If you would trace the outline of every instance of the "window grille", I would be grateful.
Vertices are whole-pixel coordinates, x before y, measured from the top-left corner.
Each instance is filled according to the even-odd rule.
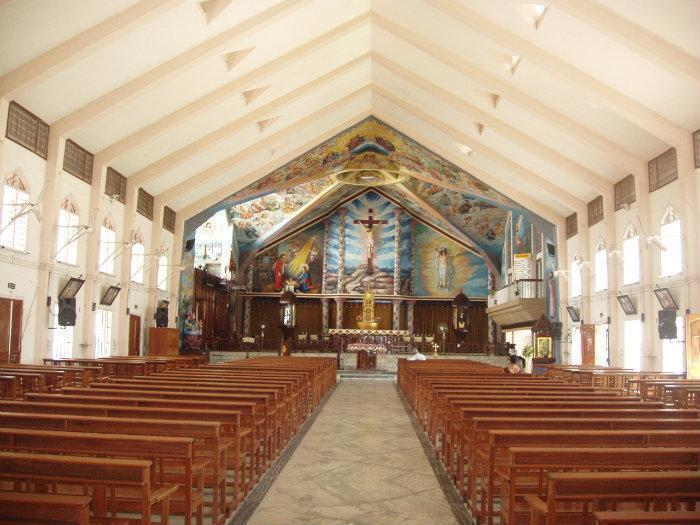
[[[672,182],[678,178],[676,148],[671,148],[648,163],[649,179],[649,191],[652,192]]]
[[[150,220],[153,220],[154,197],[141,188],[140,187],[138,191],[137,204],[137,212]]]
[[[626,206],[636,202],[635,187],[635,177],[631,174],[614,184],[615,211],[619,210]]]
[[[598,196],[598,197],[588,203],[588,225],[592,226],[600,222],[603,218],[603,200],[602,196]]]
[[[123,204],[125,203],[127,183],[127,179],[117,171],[108,166],[106,174],[105,193],[106,194]]]
[[[67,172],[75,176],[86,183],[91,184],[92,180],[92,175],[94,155],[71,140],[67,138],[66,142],[63,165],[63,169]]]
[[[45,159],[47,158],[49,129],[49,125],[32,113],[12,100],[9,105],[7,129],[6,130],[6,136],[13,141]]]
[[[574,213],[566,218],[566,238],[568,239],[574,236],[578,233],[577,219],[577,215],[578,214]]]

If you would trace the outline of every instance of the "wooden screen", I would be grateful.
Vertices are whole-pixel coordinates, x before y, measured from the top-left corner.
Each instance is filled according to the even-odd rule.
[[[154,220],[153,219],[154,197],[141,188],[140,187],[138,191],[137,202],[137,212],[150,220]]]
[[[574,213],[566,218],[566,239],[570,238],[574,236],[578,233],[577,216],[578,214]]]
[[[162,224],[163,228],[173,233],[175,232],[176,212],[170,208],[166,206],[163,211],[163,220]]]
[[[6,133],[7,138],[31,151],[45,159],[47,158],[47,154],[49,130],[49,125],[40,119],[35,115],[12,100],[9,105],[8,118]]]
[[[602,196],[598,196],[598,197],[588,203],[588,225],[592,226],[600,222],[603,218],[603,200]]]
[[[202,340],[210,349],[214,347],[215,340],[228,340],[231,335],[231,325],[228,307],[231,293],[222,285],[220,277],[199,269],[194,269],[194,307],[198,317],[202,322]]]
[[[121,174],[109,166],[106,173],[105,193],[124,205],[125,202],[127,182],[126,178]]]
[[[414,312],[414,335],[435,335],[435,342],[442,343],[437,326],[441,323],[446,323],[449,328],[446,340],[448,347],[453,347],[456,343],[455,337],[451,327],[451,304],[447,302],[420,301],[415,303]],[[473,303],[469,310],[470,328],[465,341],[467,343],[488,343],[488,320],[485,311],[485,303]]]
[[[636,201],[635,186],[635,180],[634,175],[631,174],[614,184],[614,189],[615,211],[622,209],[625,206],[633,203]]]
[[[676,148],[671,148],[659,156],[648,163],[649,179],[649,191],[652,192],[670,183],[678,178]]]
[[[63,164],[63,170],[73,175],[83,181],[89,184],[92,182],[92,175],[94,155],[71,140],[67,139],[65,145],[65,150]]]

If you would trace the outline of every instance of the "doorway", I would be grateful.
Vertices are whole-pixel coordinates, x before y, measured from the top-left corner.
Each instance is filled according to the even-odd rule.
[[[0,298],[0,363],[19,363],[21,355],[21,331],[23,304],[23,300],[14,299]]]
[[[141,348],[141,317],[137,315],[129,315],[129,339],[128,356],[139,356]]]

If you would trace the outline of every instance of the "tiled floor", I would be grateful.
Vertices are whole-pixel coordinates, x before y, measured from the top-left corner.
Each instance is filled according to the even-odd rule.
[[[341,381],[299,446],[250,519],[247,525],[340,524],[397,524],[444,525],[457,523],[399,398],[393,380],[347,379]]]

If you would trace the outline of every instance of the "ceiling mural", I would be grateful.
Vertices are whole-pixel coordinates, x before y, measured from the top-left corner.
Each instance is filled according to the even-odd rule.
[[[278,242],[288,234],[323,218],[372,187],[403,207],[417,219],[473,248],[489,260],[490,267],[499,268],[505,237],[504,233],[509,212],[515,210],[530,216],[532,220],[546,227],[548,223],[524,210],[515,202],[451,163],[374,117],[368,117],[223,200],[209,210],[209,214],[216,210],[225,209],[234,228],[239,254],[239,263],[242,267],[257,253]]]

